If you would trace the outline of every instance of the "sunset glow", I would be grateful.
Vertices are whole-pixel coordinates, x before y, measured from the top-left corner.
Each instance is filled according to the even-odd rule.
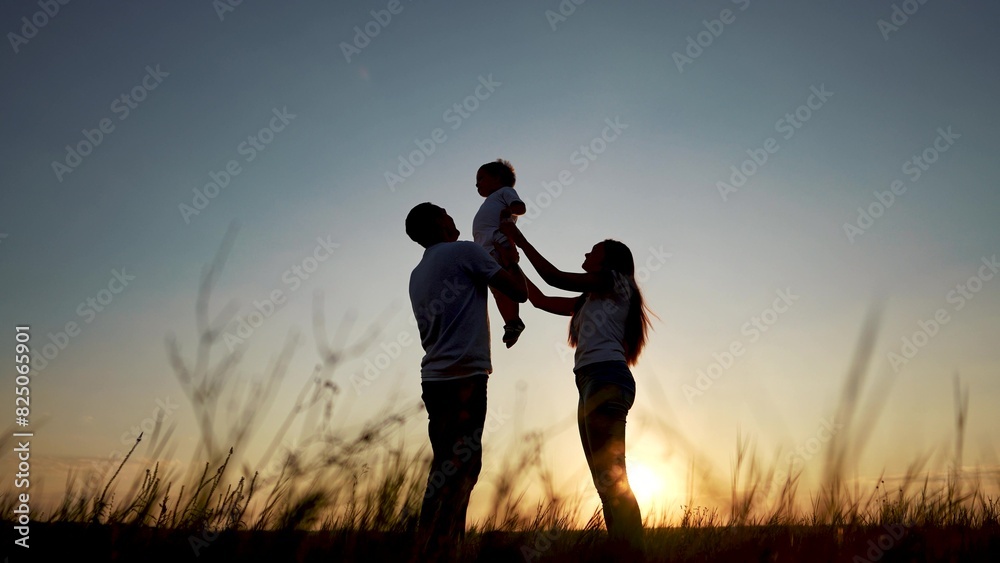
[[[282,502],[304,502],[299,528],[319,528],[330,514],[386,518],[370,530],[413,530],[432,472],[429,403],[455,415],[433,448],[457,443],[453,470],[477,474],[467,526],[534,521],[536,508],[556,499],[584,524],[601,505],[587,460],[625,425],[628,479],[644,515],[662,511],[679,523],[682,504],[745,523],[783,503],[788,512],[831,522],[858,499],[814,503],[826,486],[880,500],[935,485],[925,498],[995,499],[1000,493],[1000,166],[999,2],[729,0],[604,2],[573,0],[509,3],[389,0],[366,2],[78,2],[4,2],[3,163],[0,167],[0,398],[9,432],[0,459],[8,503],[30,492],[30,515],[51,514],[74,494],[92,500],[86,522],[107,519],[157,469],[162,489],[147,492],[157,513],[166,492],[223,491],[282,483]],[[447,211],[461,242],[474,239],[473,223],[490,195],[517,191],[491,216],[522,233],[509,261],[480,247],[417,278],[429,287],[416,308],[411,277],[434,244],[469,245],[408,235],[407,214],[427,202]],[[474,389],[475,409],[426,398],[435,381]],[[640,293],[651,315],[641,354],[637,330],[621,330]],[[470,324],[440,323],[442,312],[486,297]],[[271,489],[258,488],[250,506],[227,507],[230,514],[262,512]],[[460,294],[440,272],[454,265],[470,282]],[[604,392],[607,378],[614,391],[588,412],[582,389]],[[502,179],[479,171],[499,158],[511,162]],[[361,499],[384,499],[389,509],[356,508]],[[544,296],[526,302],[523,274]],[[511,295],[500,306],[491,290],[506,283]],[[427,352],[444,332],[455,341]]]

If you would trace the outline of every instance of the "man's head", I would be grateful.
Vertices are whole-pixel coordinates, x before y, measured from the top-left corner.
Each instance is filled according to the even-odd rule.
[[[448,215],[444,209],[428,202],[416,205],[407,215],[405,223],[406,232],[411,239],[425,248],[441,242],[453,242],[458,239],[459,233],[452,218]]]
[[[502,159],[497,160],[483,165],[477,171],[476,185],[478,193],[482,196],[486,197],[503,187],[514,187],[516,180],[516,175],[513,167],[510,162]]]

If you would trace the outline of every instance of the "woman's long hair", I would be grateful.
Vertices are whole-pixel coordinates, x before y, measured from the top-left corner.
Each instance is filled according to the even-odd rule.
[[[647,334],[650,324],[648,308],[645,304],[642,294],[634,278],[635,269],[633,256],[629,248],[618,240],[607,239],[602,242],[604,253],[604,260],[601,268],[602,272],[614,271],[624,276],[628,283],[629,306],[626,318],[623,344],[627,365],[635,365],[647,340]],[[568,341],[573,348],[578,344],[580,323],[573,322],[590,294],[585,292],[577,300],[570,323]],[[620,288],[614,288],[609,291],[616,291]]]

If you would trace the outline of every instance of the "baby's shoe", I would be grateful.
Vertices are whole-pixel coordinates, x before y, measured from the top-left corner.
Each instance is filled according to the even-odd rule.
[[[508,323],[504,326],[505,332],[502,340],[508,348],[512,347],[518,339],[521,333],[525,328],[523,321],[519,318]]]

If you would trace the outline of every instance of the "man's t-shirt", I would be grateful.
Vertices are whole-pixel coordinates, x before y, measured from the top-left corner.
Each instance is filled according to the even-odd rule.
[[[410,299],[425,354],[421,363],[421,381],[439,381],[492,373],[487,305],[487,281],[502,268],[482,247],[471,241],[437,243],[426,249],[421,260],[411,273],[409,284]]]

